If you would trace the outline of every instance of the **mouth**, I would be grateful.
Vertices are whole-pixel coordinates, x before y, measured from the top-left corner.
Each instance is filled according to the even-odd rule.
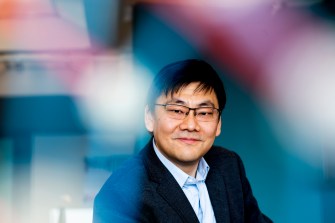
[[[194,138],[180,137],[181,138],[176,138],[177,140],[186,144],[191,144],[189,145],[194,144],[195,144],[201,141],[200,139]]]

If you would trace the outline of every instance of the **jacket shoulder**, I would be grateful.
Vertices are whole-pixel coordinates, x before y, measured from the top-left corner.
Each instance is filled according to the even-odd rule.
[[[94,199],[94,211],[93,221],[94,223],[117,222],[136,222],[137,217],[140,216],[139,209],[138,210],[140,196],[142,193],[142,186],[146,179],[145,170],[142,159],[137,155],[124,162],[117,170],[114,171],[104,184]]]
[[[143,177],[144,175],[144,167],[142,159],[137,155],[136,155],[127,160],[118,167],[111,175],[106,181],[101,189],[102,191],[104,190],[115,186],[116,187],[122,186],[125,187],[128,185],[134,185],[134,184],[138,179]]]
[[[235,152],[233,151],[220,146],[212,146],[212,147],[204,157],[207,160],[226,159],[239,159],[239,155]]]

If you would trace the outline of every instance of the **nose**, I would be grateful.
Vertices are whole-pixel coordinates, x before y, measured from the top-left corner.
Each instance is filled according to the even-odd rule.
[[[195,113],[194,111],[190,111],[188,115],[185,117],[180,125],[180,129],[182,130],[193,131],[200,131],[200,127],[198,121],[196,120]]]

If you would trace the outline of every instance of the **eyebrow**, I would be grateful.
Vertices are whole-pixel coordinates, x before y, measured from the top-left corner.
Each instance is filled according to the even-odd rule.
[[[211,107],[215,108],[215,107],[214,103],[210,100],[206,100],[202,102],[198,104],[197,103],[197,107],[207,107],[211,106]],[[184,105],[186,105],[186,102],[178,98],[174,98],[173,96],[173,98],[167,101],[166,103],[174,103]]]

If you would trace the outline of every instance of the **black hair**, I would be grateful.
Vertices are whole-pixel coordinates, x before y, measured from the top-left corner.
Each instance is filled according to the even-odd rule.
[[[183,89],[185,87],[194,82],[199,82],[199,86],[194,91],[203,91],[207,92],[214,91],[219,103],[219,109],[221,112],[224,108],[226,103],[226,95],[223,83],[215,70],[206,62],[202,60],[194,59],[188,59],[186,60],[178,61],[167,65],[161,69],[155,77],[152,83],[148,93],[147,100],[147,104],[152,112],[157,99],[163,92],[166,96],[170,93],[172,95]]]

